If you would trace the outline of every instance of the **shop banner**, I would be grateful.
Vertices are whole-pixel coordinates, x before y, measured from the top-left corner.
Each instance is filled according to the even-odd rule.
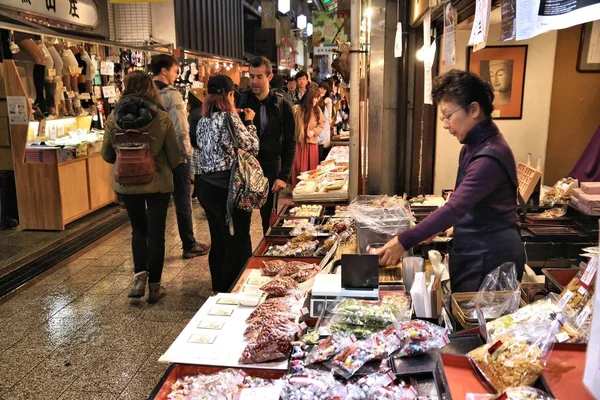
[[[88,27],[95,27],[99,21],[97,6],[95,0],[47,0],[43,1],[39,0],[1,0],[1,6],[37,15],[54,20]]]
[[[403,44],[402,37],[402,23],[398,21],[397,26],[395,40],[394,55],[397,59],[398,58],[402,56],[402,48]]]
[[[271,1],[262,1],[261,4],[262,11],[261,14],[261,27],[264,29],[275,29],[277,20],[276,17],[276,4]]]
[[[291,20],[289,16],[283,16],[279,18],[280,24],[281,39],[285,38],[290,39],[291,35]]]
[[[442,65],[451,66],[456,65],[456,26],[457,14],[450,2],[446,4],[444,11],[444,47],[443,52]]]
[[[473,47],[474,52],[485,48],[489,31],[491,7],[491,0],[476,0],[476,8],[474,21],[468,45]]]
[[[501,34],[500,41],[506,41],[513,40],[516,36],[515,24],[516,10],[516,0],[502,0],[501,9]]]
[[[338,17],[337,12],[313,12],[312,18],[313,28],[313,44],[316,48],[321,45],[329,45],[336,44],[336,41],[347,42],[349,39],[344,30],[344,26],[346,25],[346,20]]]

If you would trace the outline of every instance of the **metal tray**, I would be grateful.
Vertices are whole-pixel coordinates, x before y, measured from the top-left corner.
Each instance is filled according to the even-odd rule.
[[[543,268],[542,273],[546,276],[545,285],[547,291],[557,293],[561,293],[563,290],[573,278],[581,270],[577,268]]]
[[[435,350],[427,353],[411,357],[396,357],[392,355],[390,363],[392,367],[392,371],[401,379],[415,388],[420,396],[427,398],[446,400],[452,399],[449,383],[446,377],[439,351]]]
[[[540,236],[578,236],[581,234],[577,230],[571,227],[563,226],[528,226],[526,229],[535,235]]]

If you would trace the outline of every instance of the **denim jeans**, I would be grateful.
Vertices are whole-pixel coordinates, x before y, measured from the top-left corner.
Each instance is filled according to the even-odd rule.
[[[190,162],[180,164],[171,171],[173,172],[174,186],[173,197],[175,204],[178,228],[180,237],[182,242],[182,246],[184,250],[190,250],[196,243],[193,230],[192,208],[191,195],[191,175]]]
[[[153,194],[146,194],[124,195],[120,196],[125,205],[132,227],[132,248],[134,263],[134,272],[137,273],[145,271],[149,271],[149,282],[154,283],[160,282],[164,263],[165,247],[165,233],[167,213],[170,196],[170,193],[155,193]]]

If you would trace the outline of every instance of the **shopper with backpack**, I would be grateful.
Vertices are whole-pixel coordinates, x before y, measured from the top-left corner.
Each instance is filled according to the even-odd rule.
[[[244,110],[245,118],[244,123],[235,111],[234,94],[235,90],[233,81],[225,75],[218,75],[210,78],[207,87],[208,93],[203,104],[203,116],[198,123],[197,134],[197,143],[199,150],[199,165],[198,198],[207,215],[212,245],[209,254],[209,265],[213,292],[227,292],[251,255],[250,225],[252,213],[244,209],[229,196],[231,186],[238,160],[237,148],[254,156],[259,152],[259,142],[253,122],[254,112],[248,108]],[[256,162],[257,172],[261,175],[260,167]],[[265,179],[264,190],[268,189]]]
[[[270,61],[264,57],[256,57],[250,62],[249,72],[252,82],[251,91],[242,92],[238,108],[251,108],[254,112],[254,124],[257,130],[260,143],[260,148],[257,158],[270,184],[269,197],[260,212],[262,221],[263,233],[267,232],[274,199],[274,194],[286,188],[291,172],[296,150],[295,127],[294,113],[291,105],[284,97],[282,93],[270,90],[269,84],[273,77],[272,67]]]
[[[149,75],[141,71],[136,71],[127,75],[124,81],[124,89],[121,99],[108,118],[102,148],[102,156],[105,161],[114,165],[111,186],[120,196],[125,205],[132,227],[132,248],[134,263],[134,282],[128,296],[139,299],[145,295],[146,281],[149,287],[148,303],[155,303],[166,294],[164,287],[160,285],[165,253],[165,233],[167,213],[170,196],[174,188],[172,171],[182,160],[173,125],[168,113],[163,109],[161,99]]]

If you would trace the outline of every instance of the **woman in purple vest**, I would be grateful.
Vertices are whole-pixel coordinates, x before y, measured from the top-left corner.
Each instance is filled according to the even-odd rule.
[[[435,79],[432,94],[441,114],[440,119],[443,125],[463,146],[460,153],[458,173],[454,193],[446,204],[433,213],[415,227],[394,238],[378,251],[381,265],[395,265],[405,251],[449,228],[454,226],[454,239],[450,254],[450,272],[452,292],[477,291],[486,274],[505,262],[514,262],[520,280],[524,269],[525,255],[517,225],[517,190],[518,184],[514,156],[505,139],[492,119],[494,94],[490,85],[474,73],[457,70],[453,70]]]

